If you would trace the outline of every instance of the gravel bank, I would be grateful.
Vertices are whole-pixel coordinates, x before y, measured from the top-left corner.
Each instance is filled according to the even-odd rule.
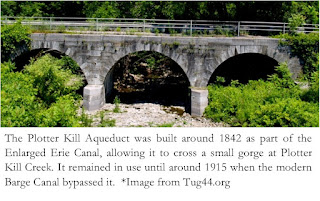
[[[169,107],[151,103],[124,104],[119,104],[120,112],[118,113],[113,112],[115,106],[114,104],[106,103],[100,110],[92,112],[87,113],[94,119],[93,126],[99,126],[100,122],[100,114],[102,111],[105,119],[115,119],[116,127],[181,127],[223,127],[228,126],[222,123],[215,123],[210,120],[203,117],[191,117],[191,115],[185,112],[183,107],[177,106],[169,106]]]

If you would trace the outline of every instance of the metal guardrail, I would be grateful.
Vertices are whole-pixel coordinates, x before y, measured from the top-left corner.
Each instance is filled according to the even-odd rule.
[[[290,30],[289,24],[280,22],[267,22],[245,21],[222,21],[200,20],[178,20],[156,19],[117,18],[88,18],[66,17],[18,17],[2,16],[1,19],[2,23],[7,24],[12,24],[21,19],[22,24],[31,26],[34,29],[42,31],[47,30],[53,30],[63,31],[67,30],[80,31],[120,31],[124,30],[129,31],[136,31],[158,33],[164,33],[177,34],[179,33],[192,36],[196,34],[231,34],[239,36],[243,34],[261,35],[265,35],[271,32],[278,33],[288,33]],[[302,32],[306,33],[315,32],[319,32],[319,24],[305,24],[301,27],[297,27],[297,32]]]

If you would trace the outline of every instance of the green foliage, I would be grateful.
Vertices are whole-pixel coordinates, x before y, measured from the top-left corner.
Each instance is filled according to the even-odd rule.
[[[29,65],[25,67],[25,73],[30,75],[34,80],[34,87],[38,89],[38,93],[37,96],[41,98],[48,106],[58,100],[58,97],[73,93],[82,86],[82,78],[77,75],[72,74],[71,70],[67,69],[62,69],[61,62],[57,59],[49,55],[46,55],[33,62]]]
[[[218,76],[216,78],[216,83],[218,84],[222,84],[226,82],[224,77]]]
[[[155,57],[154,57],[150,56],[152,57],[146,58],[146,62],[148,66],[148,67],[153,69],[156,68],[156,61]]]
[[[76,17],[99,18],[142,18],[149,19],[202,20],[239,21],[262,21],[279,22],[277,21],[289,22],[293,30],[304,22],[315,24],[319,24],[318,2],[306,1],[308,2],[261,2],[257,1],[249,2],[217,2],[213,1],[203,2],[155,1],[135,1],[131,2],[107,1],[60,1],[36,2],[22,1],[18,2],[2,1],[2,16],[13,16],[46,17],[50,16],[59,17]],[[236,35],[234,31],[227,31],[221,28],[214,30],[215,34],[230,36]],[[36,31],[48,32],[48,27],[39,26]],[[241,35],[256,34],[255,30],[247,33],[243,31]],[[208,33],[201,33],[194,31],[193,36],[204,35]],[[57,31],[63,33],[66,29],[60,26]],[[88,30],[95,30],[97,26],[92,26]],[[265,32],[264,34],[268,35],[272,32]],[[170,34],[175,35],[176,33],[171,31]],[[185,30],[186,34],[190,30]],[[111,29],[106,27],[103,29]]]
[[[160,32],[159,29],[155,29],[154,32],[157,36]]]
[[[130,12],[131,13],[133,17],[138,18],[151,19],[155,19],[161,12],[161,7],[159,4],[159,2],[147,1],[138,1],[136,2],[135,2],[133,7],[131,7]]]
[[[80,119],[77,114],[77,112],[79,105],[79,96],[74,93],[82,84],[82,81],[80,77],[72,74],[70,70],[61,68],[61,61],[48,55],[46,55],[26,66],[24,70],[20,72],[13,72],[15,66],[11,63],[3,63],[1,66],[1,78],[2,82],[1,89],[1,125],[9,127],[36,126],[46,127],[57,126],[63,127],[78,126]]]
[[[114,99],[113,103],[115,104],[115,108],[113,110],[114,113],[120,113],[121,112],[120,105],[120,99],[117,95]]]
[[[315,104],[298,100],[294,98],[288,98],[286,99],[276,99],[272,102],[269,102],[264,105],[261,105],[259,110],[255,111],[250,118],[250,126],[254,126],[273,127],[319,127],[319,104]]]
[[[18,22],[12,25],[1,25],[1,58],[2,62],[7,61],[13,58],[17,53],[23,49],[29,49],[31,44],[31,39],[29,38],[30,30],[28,27],[22,25],[21,22]]]
[[[158,125],[158,127],[173,127],[174,123],[166,123]]]
[[[39,124],[36,126],[43,127],[72,127],[79,126],[79,119],[77,115],[77,108],[76,106],[78,105],[72,95],[68,94],[57,98],[55,102],[51,104],[49,108],[40,113],[39,118]]]
[[[290,30],[294,33],[298,32],[297,31],[297,28],[303,26],[303,25],[305,22],[305,17],[303,15],[299,14],[292,14],[291,18],[289,18],[289,24]]]
[[[60,60],[61,64],[60,64],[62,69],[66,70],[70,70],[72,74],[81,75],[82,75],[82,72],[80,67],[73,59],[68,56],[63,56]]]
[[[1,1],[1,15],[11,16],[15,16],[18,12],[17,10],[17,6],[18,2],[14,1]]]
[[[312,100],[308,99],[306,93],[301,90],[294,83],[290,76],[289,72],[286,68],[286,64],[281,64],[276,70],[276,74],[270,76],[268,81],[259,80],[255,81],[249,81],[249,83],[245,85],[234,83],[229,86],[225,87],[218,84],[208,86],[209,94],[209,105],[205,111],[205,115],[215,121],[219,122],[223,121],[233,126],[252,126],[256,127],[263,126],[290,126],[294,127],[309,126],[319,126],[319,103],[315,96]],[[309,90],[316,91],[316,76],[315,78],[315,82]]]
[[[119,17],[119,10],[117,2],[111,2],[105,1],[107,2],[103,2],[97,1],[99,2],[89,2],[85,1],[84,4],[84,11],[83,11],[87,17],[96,18],[115,18]]]
[[[280,41],[280,45],[290,46],[292,51],[293,55],[298,56],[301,60],[303,67],[303,73],[308,77],[314,72],[319,70],[319,34],[317,33],[303,34],[305,33],[301,33],[294,35],[284,34],[277,37],[279,37],[285,39]]]
[[[40,100],[36,97],[37,89],[33,87],[33,83],[34,79],[30,76],[22,73],[23,72],[13,72],[14,64],[10,63],[2,63],[1,66],[1,125],[4,126],[14,127],[29,126],[34,126],[38,123],[36,121],[37,111],[42,110],[43,107]]]
[[[83,127],[91,127],[93,122],[93,119],[88,115],[85,113],[85,109],[83,107],[81,108],[82,112],[81,110],[80,122],[80,126]]]
[[[100,111],[99,115],[100,117],[100,123],[99,127],[114,127],[115,125],[115,121],[116,123],[115,119],[110,119],[112,120],[108,119],[105,119],[105,115],[104,111]]]
[[[292,14],[299,14],[306,17],[306,23],[318,24],[319,20],[318,1],[293,1],[281,2],[241,1],[237,2],[205,1],[182,2],[176,1],[122,1],[109,2],[97,1],[45,1],[41,2],[19,1],[1,1],[1,7],[2,15],[11,16],[41,16],[46,17],[50,16],[63,17],[82,17],[121,18],[175,19],[194,20],[226,20],[237,21],[241,20],[264,21],[288,21]]]
[[[319,2],[317,1],[307,1],[301,2],[303,1],[296,2],[298,1],[291,1],[293,2],[288,2],[288,4],[283,4],[283,10],[287,11],[284,14],[283,20],[285,21],[291,18],[292,18],[293,13],[295,15],[300,15],[304,17],[305,18],[305,22],[309,24],[319,24]]]
[[[304,90],[301,98],[305,101],[310,102],[316,103],[319,102],[319,71],[313,72],[310,78],[310,88],[306,90]]]
[[[175,41],[171,44],[175,47],[177,47],[181,44],[179,42]]]
[[[291,79],[292,74],[290,72],[288,68],[287,63],[282,63],[277,67],[276,68],[276,72],[278,73],[273,74],[270,76],[269,76],[268,80],[274,83],[277,88],[291,88],[289,89],[297,88],[297,86],[295,84],[293,79]]]
[[[174,36],[179,33],[174,29],[169,29],[170,36]]]
[[[76,74],[79,70],[78,65],[67,57],[64,57],[60,60],[49,55],[45,55],[32,62],[20,72],[14,72],[15,66],[11,62],[6,62],[1,65],[1,125],[9,127],[36,126],[79,126],[79,118],[77,112],[79,105],[79,96],[75,93],[83,84],[81,76]],[[7,60],[11,58],[13,54],[20,51],[21,47],[29,47],[31,40],[28,35],[30,33],[29,29],[21,25],[20,22],[15,24],[2,26],[1,34],[2,52],[2,59]]]
[[[66,30],[66,26],[62,25],[59,25],[57,28],[57,32],[60,33],[64,33]]]

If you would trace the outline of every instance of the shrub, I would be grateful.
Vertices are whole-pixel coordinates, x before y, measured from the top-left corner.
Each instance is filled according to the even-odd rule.
[[[65,57],[60,60],[49,55],[45,55],[25,67],[23,71],[18,72],[14,72],[15,66],[11,62],[6,62],[1,65],[1,126],[11,127],[34,126],[79,126],[80,119],[77,115],[77,111],[79,106],[78,95],[74,92],[83,85],[81,76],[77,75],[79,68],[73,61]],[[12,25],[3,25],[1,31],[1,57],[3,61],[12,59],[21,49],[30,47],[29,29],[19,23]]]
[[[77,110],[79,106],[79,102],[77,105],[75,98],[74,100],[74,97],[69,94],[58,98],[56,102],[52,103],[48,109],[43,111],[39,116],[39,124],[36,126],[45,127],[69,127],[80,126],[79,121],[79,119],[77,115]]]
[[[120,108],[119,104],[120,106],[120,100],[118,96],[116,96],[113,102],[115,104],[115,108],[113,110],[114,113],[120,113],[121,112]]]
[[[308,127],[312,126],[317,128],[319,124],[319,114],[315,115],[315,111],[319,111],[319,104],[310,103],[299,100],[292,98],[288,98],[286,99],[277,99],[272,103],[266,103],[265,105],[261,105],[260,109],[255,111],[250,118],[250,126],[281,127]]]
[[[82,75],[82,72],[80,67],[73,59],[68,56],[63,56],[59,61],[62,63],[60,64],[62,68],[62,69],[66,70],[70,70],[72,74]]]
[[[116,123],[115,119],[105,119],[105,115],[104,111],[100,111],[99,116],[100,114],[100,123],[99,127],[114,127],[115,125],[115,121]]]
[[[302,63],[303,67],[303,73],[304,73],[306,77],[310,77],[312,73],[319,70],[319,34],[317,33],[310,33],[308,34],[301,33],[294,35],[284,34],[277,37],[279,37],[283,39],[280,41],[280,45],[290,46],[292,53],[300,59]]]
[[[309,90],[310,95],[306,95],[297,85],[295,85],[285,64],[282,64],[276,68],[276,73],[271,76],[268,81],[259,80],[255,81],[251,81],[247,84],[243,85],[233,82],[230,86],[224,87],[218,84],[208,86],[209,94],[209,104],[205,111],[205,115],[215,121],[219,122],[223,121],[233,126],[253,126],[257,127],[262,126],[319,126],[319,103],[315,95],[317,88],[317,76],[314,77],[314,83]]]
[[[154,32],[157,36],[160,32],[160,30],[158,29],[154,29]]]
[[[93,123],[93,119],[86,114],[84,109],[83,107],[81,108],[82,110],[80,118],[80,126],[83,127],[91,127],[92,123]]]
[[[303,92],[302,97],[301,95],[302,100],[309,102],[318,103],[319,101],[319,71],[315,71],[311,76],[310,80],[311,80],[310,84],[310,88],[304,91]]]
[[[31,40],[29,36],[31,32],[29,28],[25,26],[22,25],[21,22],[18,22],[12,25],[1,25],[1,58],[2,62],[7,61],[13,58],[23,49],[28,49],[30,48]]]
[[[58,97],[69,94],[74,92],[82,86],[82,78],[77,75],[72,74],[71,70],[67,69],[62,69],[61,62],[57,59],[49,55],[45,55],[37,60],[25,67],[24,72],[30,75],[34,78],[33,86],[39,90],[37,96],[39,97],[48,105],[58,100]]]
[[[62,69],[60,61],[52,56],[46,55],[33,62],[20,72],[13,72],[14,66],[12,63],[3,63],[1,67],[1,78],[2,82],[1,89],[1,125],[9,127],[18,126],[72,126],[79,126],[80,117],[77,116],[77,112],[79,105],[78,96],[74,93],[82,84],[81,79],[78,75],[73,75],[70,70]]]
[[[294,33],[298,32],[297,31],[297,28],[302,26],[305,22],[305,17],[303,15],[299,14],[292,14],[290,19],[289,17],[289,23],[290,31]]]
[[[14,64],[10,63],[2,63],[1,66],[1,126],[8,127],[36,126],[37,112],[43,109],[43,106],[40,99],[36,97],[37,89],[33,87],[33,83],[34,79],[30,76],[22,73],[23,72],[13,72]]]

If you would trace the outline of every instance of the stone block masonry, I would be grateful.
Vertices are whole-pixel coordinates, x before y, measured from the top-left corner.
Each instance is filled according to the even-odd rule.
[[[283,62],[287,62],[294,78],[298,77],[299,73],[302,69],[298,58],[291,56],[289,48],[278,47],[279,40],[270,38],[258,38],[206,37],[181,37],[159,36],[112,35],[84,34],[60,34],[54,33],[46,34],[39,33],[31,35],[32,41],[32,49],[51,49],[60,52],[69,56],[77,62],[81,68],[85,76],[88,83],[84,90],[84,105],[87,110],[96,110],[103,106],[106,99],[105,95],[111,94],[113,78],[111,74],[115,63],[128,54],[141,51],[153,51],[158,52],[170,58],[178,64],[187,76],[191,87],[202,88],[206,87],[212,74],[218,67],[221,64],[228,59],[239,54],[254,53],[265,55],[275,60],[279,63]],[[190,105],[194,110],[193,115],[197,116],[201,116],[207,102],[204,100],[207,93],[193,90],[194,100]]]
[[[84,100],[83,101],[84,108],[90,111],[98,110],[99,109],[105,104],[105,92],[104,85],[87,85],[84,89],[83,96]]]
[[[208,90],[206,89],[191,89],[191,115],[194,116],[202,116],[206,107],[207,107],[208,103]]]

